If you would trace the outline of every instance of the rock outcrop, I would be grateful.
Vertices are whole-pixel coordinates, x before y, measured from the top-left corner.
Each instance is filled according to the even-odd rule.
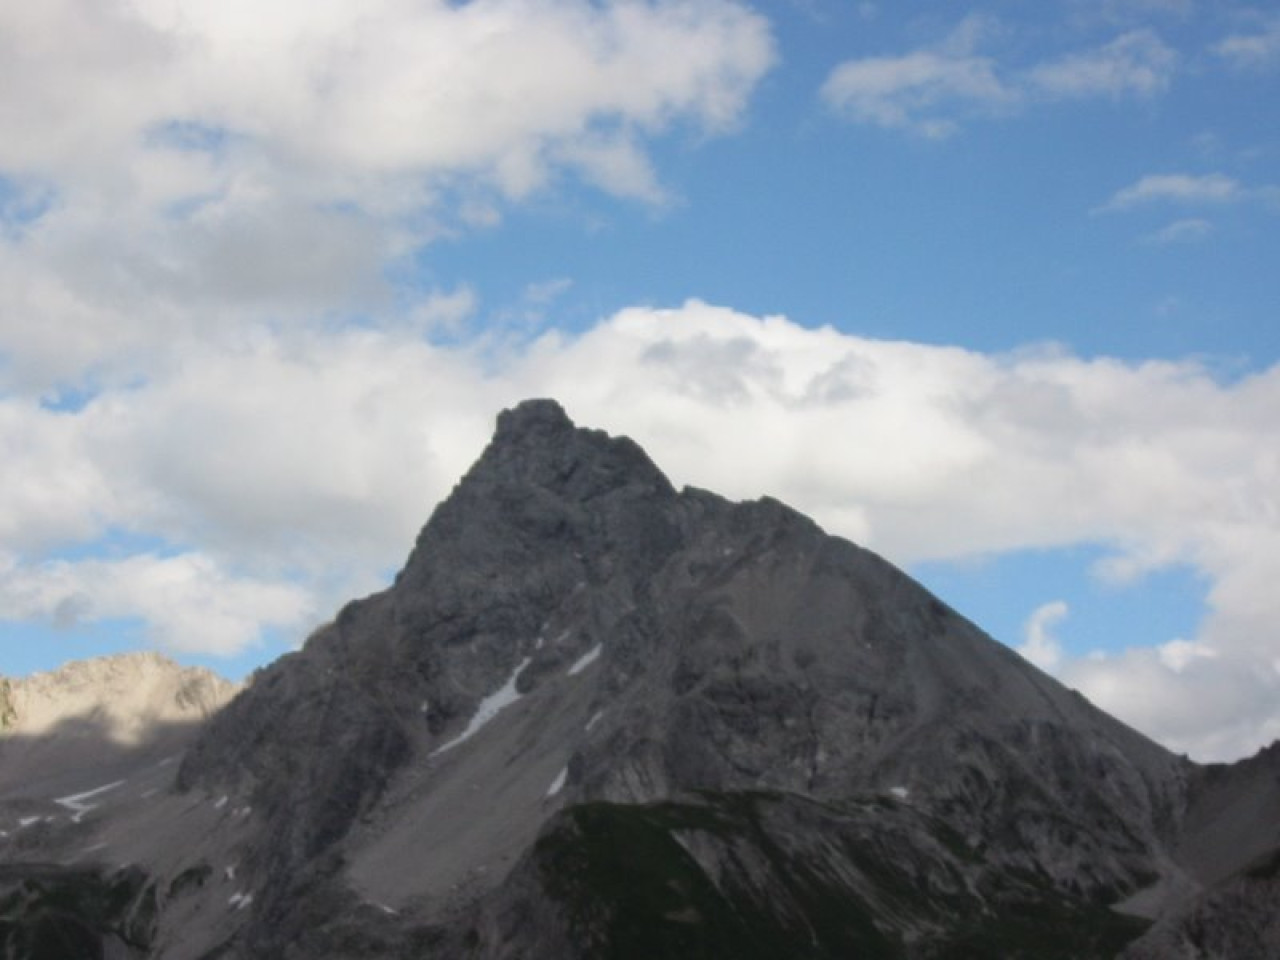
[[[41,849],[55,855],[105,842],[102,877],[125,862],[143,865],[150,881],[134,896],[132,948],[157,957],[470,957],[1104,957],[1139,948],[1216,890],[1239,916],[1264,893],[1266,866],[1204,852],[1231,837],[1223,813],[1270,789],[1261,765],[1215,772],[1168,753],[1002,647],[876,555],[835,537],[775,500],[734,504],[703,490],[676,490],[634,442],[575,427],[556,403],[533,400],[501,415],[493,442],[423,528],[405,567],[388,590],[349,604],[298,651],[269,666],[201,731],[158,793],[87,813],[69,834],[45,823]],[[1262,854],[1280,819],[1261,804],[1251,852]],[[1246,918],[1233,944],[1272,944],[1273,930]],[[137,906],[151,890],[155,908],[145,937],[137,936]]]

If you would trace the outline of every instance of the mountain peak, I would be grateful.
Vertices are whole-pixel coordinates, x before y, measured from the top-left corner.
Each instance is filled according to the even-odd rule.
[[[577,427],[559,403],[551,399],[529,399],[499,414],[493,439],[471,471],[464,478],[459,489],[478,488],[487,493],[493,486],[539,488],[571,501],[584,501],[623,487],[666,495],[675,494],[672,485],[639,445],[626,437],[613,437],[603,431]]]
[[[495,442],[501,440],[517,440],[533,437],[551,438],[566,433],[576,428],[560,403],[550,398],[532,398],[523,401],[512,408],[504,410],[498,415]]]
[[[19,848],[51,863],[92,850],[138,865],[150,891],[171,891],[148,908],[156,958],[431,955],[439,960],[557,957],[834,957],[1115,956],[1149,924],[1107,906],[1152,916],[1171,907],[1169,937],[1215,926],[1180,906],[1202,885],[1235,897],[1222,926],[1247,938],[1214,955],[1276,956],[1275,935],[1247,918],[1270,920],[1279,832],[1272,757],[1218,770],[1197,768],[1120,724],[992,640],[886,562],[771,500],[736,504],[704,491],[677,492],[634,441],[577,426],[557,402],[532,399],[500,414],[491,444],[422,530],[409,563],[389,589],[349,604],[301,649],[265,669],[192,740],[165,793],[165,768],[151,760],[35,791],[28,770],[0,764],[10,786],[8,837],[0,834],[0,860]],[[38,901],[24,909],[32,929],[47,920]],[[133,924],[143,911],[127,906],[118,922]]]
[[[196,723],[217,710],[237,692],[238,687],[204,667],[183,667],[171,659],[154,651],[138,651],[67,663],[54,670],[5,681],[3,688],[8,705],[0,704],[10,721],[2,725],[28,737],[49,735],[73,722],[89,718],[117,743],[136,744],[146,738],[157,724]]]

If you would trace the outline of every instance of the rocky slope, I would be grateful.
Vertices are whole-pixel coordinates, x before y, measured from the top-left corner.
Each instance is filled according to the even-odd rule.
[[[736,504],[699,490],[676,491],[634,442],[575,427],[552,401],[533,401],[501,415],[493,442],[423,529],[405,568],[387,591],[350,604],[299,651],[266,669],[191,742],[180,763],[128,776],[76,824],[48,823],[38,849],[54,861],[92,855],[98,902],[115,888],[116,912],[83,926],[122,956],[199,957],[1104,957],[1142,948],[1197,911],[1248,913],[1259,863],[1280,819],[1269,803],[1267,768],[1201,769],[1149,742],[997,644],[890,565],[772,500]],[[30,933],[44,893],[6,902],[0,879],[0,920]],[[1271,945],[1272,929],[1245,918],[1235,944]],[[1254,818],[1244,841],[1226,824],[1247,806]]]
[[[156,801],[171,785],[178,757],[209,717],[229,701],[238,688],[207,670],[185,668],[155,653],[136,653],[70,663],[54,671],[17,679],[0,677],[0,904],[0,957],[22,960],[144,956],[157,915],[154,881],[127,850],[151,856],[148,816],[159,811]],[[116,843],[121,853],[108,865],[101,856]]]

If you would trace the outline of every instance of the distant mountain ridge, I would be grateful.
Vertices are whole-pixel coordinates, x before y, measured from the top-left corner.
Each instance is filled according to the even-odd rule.
[[[677,490],[634,442],[575,426],[556,403],[544,399],[502,413],[491,445],[429,520],[392,587],[346,606],[301,649],[266,668],[171,759],[120,767],[64,797],[0,790],[0,807],[29,822],[0,841],[3,862],[92,863],[93,875],[42,875],[40,893],[7,901],[0,876],[0,934],[9,945],[49,932],[50,903],[77,889],[87,904],[76,930],[131,957],[695,958],[1012,957],[1221,956],[1195,925],[1230,916],[1232,957],[1276,956],[1275,925],[1258,918],[1280,832],[1272,754],[1227,767],[1201,768],[1129,729],[1001,646],[887,563],[772,499],[734,504],[704,490]]]
[[[67,663],[59,668],[21,678],[3,678],[0,682],[10,718],[9,728],[36,737],[66,719],[89,716],[98,717],[123,739],[133,738],[155,723],[203,720],[223,706],[239,688],[205,667],[182,667],[169,657],[148,650]]]
[[[239,687],[205,668],[183,667],[159,653],[144,651],[69,662],[56,669],[19,678],[0,679],[0,790],[37,780],[62,777],[111,756],[179,749],[205,720],[231,700]]]

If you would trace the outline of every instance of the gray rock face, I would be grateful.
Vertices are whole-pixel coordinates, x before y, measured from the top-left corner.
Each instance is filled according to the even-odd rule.
[[[1216,889],[1232,911],[1258,897],[1245,859],[1208,853],[1224,842],[1240,845],[1220,815],[1257,797],[1253,854],[1264,854],[1280,823],[1262,773],[1203,770],[1146,740],[1000,646],[890,565],[773,500],[736,504],[699,490],[676,491],[634,442],[575,427],[554,402],[533,400],[501,415],[493,442],[423,529],[404,569],[388,590],[348,605],[298,652],[267,668],[203,730],[148,813],[156,840],[133,851],[161,892],[147,942],[156,957],[293,957],[1112,957]],[[1270,944],[1275,931],[1242,922],[1243,937]],[[199,845],[177,839],[199,821]],[[1122,901],[1146,919],[1109,909]]]

